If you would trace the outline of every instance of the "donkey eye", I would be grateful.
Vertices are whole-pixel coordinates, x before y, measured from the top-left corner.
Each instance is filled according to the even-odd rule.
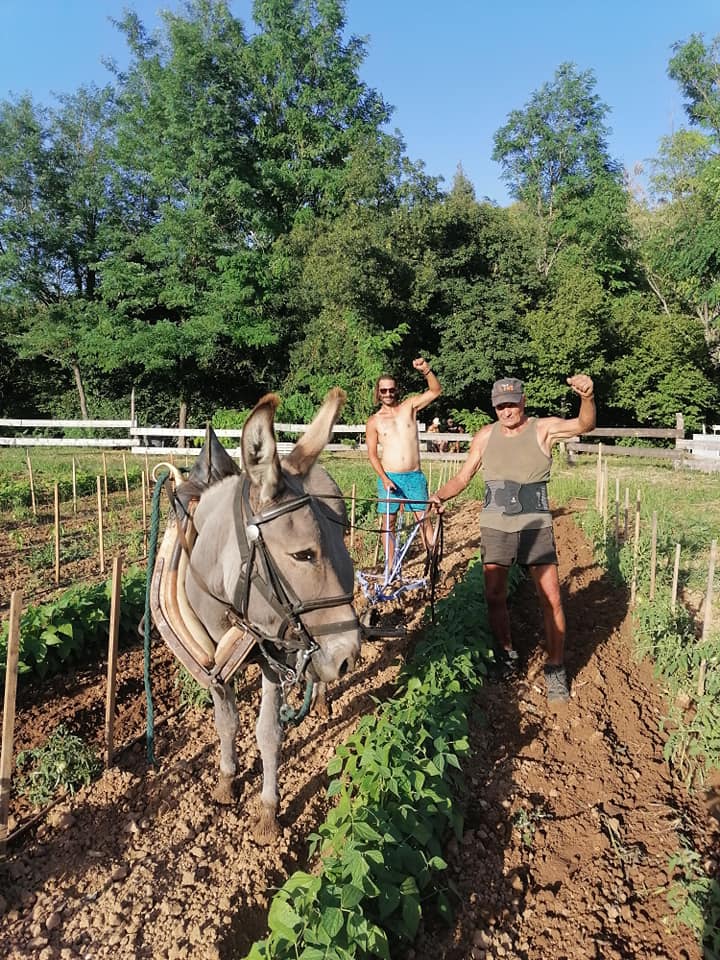
[[[314,550],[310,549],[306,549],[290,554],[294,559],[300,562],[311,562],[316,559],[316,555]]]

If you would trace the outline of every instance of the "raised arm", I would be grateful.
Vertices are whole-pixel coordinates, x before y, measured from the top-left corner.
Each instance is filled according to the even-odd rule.
[[[441,395],[442,389],[438,380],[425,359],[421,357],[413,360],[413,367],[418,370],[426,379],[427,384],[424,392],[418,395],[414,395],[408,398],[412,406],[412,409],[416,412],[427,407],[430,403]]]
[[[492,423],[482,428],[474,436],[471,442],[467,457],[460,471],[450,479],[430,497],[430,502],[441,508],[444,501],[451,499],[465,489],[482,465],[482,461]]]
[[[592,379],[583,373],[567,378],[567,383],[580,398],[580,409],[577,417],[569,419],[554,417],[545,419],[541,422],[545,429],[546,446],[550,447],[554,442],[573,438],[591,432],[596,426],[596,410],[594,396],[594,385]]]

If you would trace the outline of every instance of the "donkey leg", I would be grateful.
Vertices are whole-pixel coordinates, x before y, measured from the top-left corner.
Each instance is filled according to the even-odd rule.
[[[279,834],[279,828],[276,817],[279,800],[277,778],[282,732],[279,720],[280,693],[278,684],[266,676],[263,671],[261,705],[256,728],[257,743],[261,754],[263,770],[263,783],[260,801],[259,817],[253,831],[254,837],[259,844],[264,845],[271,843]]]
[[[316,714],[320,717],[326,718],[330,717],[330,707],[327,698],[327,683],[320,681],[314,683],[313,687],[312,702],[312,706]]]
[[[232,785],[237,768],[236,737],[239,721],[233,688],[228,683],[218,687],[213,685],[210,689],[214,704],[215,725],[220,742],[220,775],[213,796],[217,802],[228,805],[234,802]]]

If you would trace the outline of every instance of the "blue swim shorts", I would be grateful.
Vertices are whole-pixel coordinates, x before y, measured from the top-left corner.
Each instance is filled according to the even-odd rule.
[[[427,481],[423,473],[419,471],[395,472],[386,471],[387,475],[393,482],[395,486],[395,491],[388,494],[379,477],[377,481],[378,497],[378,513],[383,514],[387,512],[389,499],[389,511],[392,515],[398,512],[401,500],[411,501],[404,505],[413,512],[423,512],[427,509],[428,493]]]

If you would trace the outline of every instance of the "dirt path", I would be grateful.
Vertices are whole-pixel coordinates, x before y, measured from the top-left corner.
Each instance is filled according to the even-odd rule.
[[[464,842],[449,850],[450,872],[461,897],[454,930],[426,929],[409,956],[421,960],[487,958],[698,958],[700,954],[685,932],[674,934],[665,926],[666,863],[682,828],[710,851],[712,838],[701,833],[702,811],[675,787],[662,760],[662,743],[657,733],[662,704],[648,669],[633,665],[628,650],[625,597],[612,591],[592,563],[589,548],[568,515],[556,521],[569,623],[573,701],[555,713],[547,710],[536,648],[541,631],[535,601],[525,584],[512,612],[524,664],[515,682],[488,685],[479,700],[488,722],[474,730]],[[282,837],[270,850],[256,847],[247,824],[261,781],[254,738],[258,680],[251,667],[239,699],[242,732],[236,808],[217,810],[210,799],[216,773],[217,747],[210,713],[172,715],[156,728],[156,771],[147,769],[143,740],[119,754],[117,765],[70,801],[57,804],[46,818],[11,847],[9,862],[0,866],[0,942],[8,960],[183,958],[218,960],[242,955],[264,932],[265,911],[275,889],[292,870],[306,865],[307,836],[327,814],[325,765],[375,699],[390,696],[399,664],[420,625],[419,601],[408,600],[409,638],[367,643],[360,668],[333,692],[331,720],[309,719],[287,736],[280,773]],[[99,741],[104,719],[102,675],[88,670],[37,691],[24,689],[18,719],[18,747],[34,745],[70,713],[78,729]],[[478,546],[475,504],[453,510],[446,525],[445,592],[461,577]],[[127,744],[144,731],[141,649],[123,654],[117,737]],[[167,716],[175,705],[174,668],[164,647],[154,649],[153,678],[157,716]],[[21,823],[29,812],[15,801],[14,814]]]
[[[516,679],[486,685],[477,701],[486,720],[474,730],[465,835],[450,851],[450,874],[460,892],[461,908],[453,931],[429,930],[408,956],[418,960],[467,960],[471,958],[527,958],[533,960],[624,960],[659,957],[669,960],[701,960],[701,951],[684,927],[674,930],[667,922],[668,858],[679,849],[681,836],[689,837],[704,854],[707,869],[719,871],[720,831],[699,800],[694,800],[673,780],[663,757],[659,725],[665,707],[648,663],[636,664],[631,655],[631,629],[624,592],[614,589],[593,562],[591,548],[569,514],[561,513],[555,521],[568,630],[568,671],[572,679],[572,701],[549,710],[545,697],[541,655],[542,623],[531,583],[523,583],[512,607],[512,624],[522,663]]]

